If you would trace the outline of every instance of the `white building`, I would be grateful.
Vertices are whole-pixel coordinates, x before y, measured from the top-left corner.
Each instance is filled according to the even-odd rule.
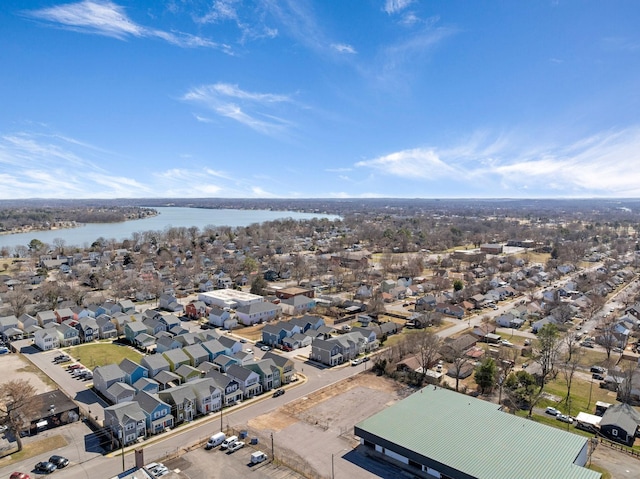
[[[205,292],[198,293],[198,300],[203,302],[209,306],[213,305],[223,309],[226,308],[234,309],[256,303],[264,302],[265,300],[262,296],[237,290],[229,289],[223,289]]]

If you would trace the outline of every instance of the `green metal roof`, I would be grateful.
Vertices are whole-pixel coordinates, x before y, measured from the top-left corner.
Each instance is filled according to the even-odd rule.
[[[587,438],[545,425],[501,411],[496,404],[437,387],[427,387],[356,425],[356,427],[390,442],[479,479],[599,479],[602,474],[573,464],[587,442]]]

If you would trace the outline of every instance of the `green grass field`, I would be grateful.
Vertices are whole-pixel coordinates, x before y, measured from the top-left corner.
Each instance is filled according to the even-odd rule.
[[[92,369],[98,366],[103,366],[109,364],[119,364],[125,357],[139,364],[143,356],[137,351],[129,347],[108,343],[89,343],[81,345],[65,348],[65,352],[86,366]]]

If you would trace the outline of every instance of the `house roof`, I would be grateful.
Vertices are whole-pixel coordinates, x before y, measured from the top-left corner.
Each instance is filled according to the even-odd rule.
[[[625,430],[629,435],[633,435],[640,424],[640,413],[627,404],[621,403],[609,407],[605,412],[600,423],[600,427],[611,425],[617,426]]]
[[[96,367],[93,371],[94,376],[98,375],[103,378],[104,381],[109,382],[107,381],[118,380],[124,378],[125,374],[121,368],[116,364],[107,364],[109,365],[100,366]]]
[[[478,479],[532,479],[536,478],[591,479],[601,478],[600,473],[578,466],[574,462],[587,443],[587,438],[504,412],[495,404],[442,388],[429,386],[357,424],[354,432],[361,437],[371,435],[379,437],[406,450]],[[487,434],[487,424],[491,424],[491,434]],[[483,438],[471,443],[468,438]],[[460,445],[465,445],[463,454]]]
[[[105,408],[105,413],[111,411],[117,418],[119,423],[123,423],[130,419],[136,421],[143,421],[146,419],[146,415],[137,402],[133,401],[127,401],[122,403],[121,403]]]
[[[145,391],[140,391],[134,396],[134,400],[140,405],[141,409],[148,413],[153,412],[159,405],[163,405],[169,409],[171,408],[167,403],[163,401],[155,394],[149,393]]]

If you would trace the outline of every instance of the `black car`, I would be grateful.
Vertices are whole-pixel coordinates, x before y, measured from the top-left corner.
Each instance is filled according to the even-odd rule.
[[[68,459],[62,456],[56,455],[54,455],[49,458],[49,462],[54,464],[58,469],[66,467],[69,463]]]
[[[596,373],[603,374],[605,371],[606,370],[602,367],[598,366],[593,366],[589,369],[592,373]]]
[[[284,394],[285,392],[285,390],[283,389],[278,389],[273,393],[273,397],[275,398],[280,396]]]
[[[601,381],[605,379],[603,375],[599,373],[593,373],[592,376],[593,379],[597,380],[601,380]]]
[[[37,463],[34,469],[35,472],[41,474],[48,474],[53,472],[57,469],[56,465],[51,462],[47,461],[43,461],[38,463]]]

